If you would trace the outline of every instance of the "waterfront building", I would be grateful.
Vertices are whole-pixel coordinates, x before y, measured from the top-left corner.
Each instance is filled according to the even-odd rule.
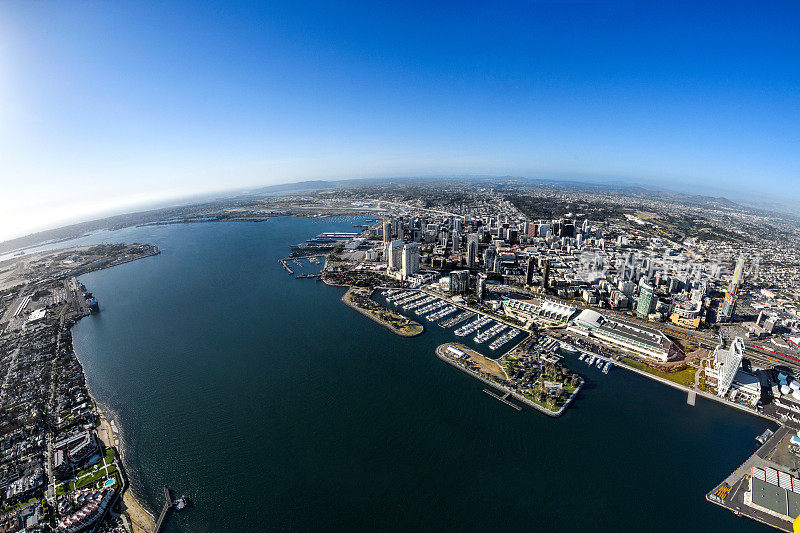
[[[486,295],[486,286],[487,276],[483,273],[478,273],[476,281],[476,295],[479,301],[483,301]]]
[[[404,244],[402,251],[402,278],[405,280],[419,272],[419,262],[420,256],[419,251],[419,247],[417,243]]]
[[[661,362],[680,359],[684,357],[682,350],[659,330],[605,316],[593,310],[586,309],[579,314],[567,330],[586,336],[595,338],[638,355],[654,359]]]
[[[725,348],[721,345],[716,346],[712,359],[712,364],[705,367],[705,373],[707,380],[712,384],[716,384],[717,390],[717,395],[724,398],[732,388],[740,370],[745,348],[743,339],[740,337],[736,337],[729,348]],[[743,376],[741,380],[747,382],[746,377]]]
[[[749,479],[749,492],[745,493],[743,500],[745,504],[768,515],[776,515],[790,523],[800,516],[800,480],[786,472],[777,470],[769,466],[762,467],[751,467]]]
[[[507,315],[512,316],[524,321],[534,318],[539,319],[543,318],[558,322],[566,322],[575,314],[576,308],[556,302],[537,298],[524,300],[516,299],[507,299],[503,300],[503,307],[504,311]]]
[[[394,240],[388,244],[386,253],[389,270],[399,270],[402,265],[402,253],[403,247],[402,242],[398,240]]]

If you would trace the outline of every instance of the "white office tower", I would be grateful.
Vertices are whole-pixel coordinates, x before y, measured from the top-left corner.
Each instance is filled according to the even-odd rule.
[[[725,397],[733,384],[737,373],[742,363],[745,348],[744,341],[741,337],[736,337],[729,348],[725,350],[720,344],[715,350],[713,360],[715,369],[718,373],[717,395],[721,397]]]
[[[419,272],[419,260],[420,256],[419,251],[419,246],[415,243],[410,243],[403,246],[402,253],[402,275],[403,279],[407,279]]]
[[[391,220],[387,219],[383,221],[382,229],[383,237],[383,242],[388,244],[391,239]]]
[[[454,232],[461,232],[463,227],[462,224],[462,220],[459,218],[455,218],[453,221],[453,226]]]
[[[402,258],[403,246],[402,242],[398,240],[394,240],[387,245],[387,254],[388,268],[391,270],[399,270],[401,267]]]

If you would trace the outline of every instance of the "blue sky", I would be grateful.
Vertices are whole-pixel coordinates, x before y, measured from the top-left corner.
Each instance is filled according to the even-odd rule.
[[[359,177],[482,174],[575,178],[600,176],[741,198],[752,195],[797,200],[800,186],[800,3],[684,3],[500,2],[349,3],[65,2],[8,1],[0,4],[0,172],[6,208],[0,216],[0,239],[71,219],[192,193],[303,180]]]

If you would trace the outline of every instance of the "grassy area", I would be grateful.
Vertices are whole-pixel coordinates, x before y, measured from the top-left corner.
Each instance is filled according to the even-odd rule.
[[[104,479],[108,477],[106,474],[105,469],[98,471],[91,475],[83,478],[76,482],[71,482],[70,485],[72,490],[77,489],[81,489],[92,485],[98,481]]]
[[[110,464],[111,463],[115,460],[115,453],[113,449],[109,448],[108,448],[105,453],[105,458],[106,462]]]
[[[454,344],[455,347],[467,353],[472,360],[478,364],[479,369],[482,373],[496,377],[500,379],[509,379],[505,371],[497,361],[490,359],[463,345],[458,344]]]
[[[693,386],[694,383],[695,369],[690,367],[674,372],[665,372],[654,368],[644,363],[629,357],[623,357],[623,363],[631,367],[648,373],[661,378],[669,380],[684,386]]]
[[[40,498],[34,496],[28,500],[23,502],[18,503],[13,506],[6,509],[0,512],[0,516],[10,513],[14,511],[22,508],[32,503],[39,501]]]
[[[528,392],[524,392],[523,394],[526,398],[535,403],[552,411],[558,411],[563,407],[578,387],[566,383],[562,383],[563,388],[561,393],[558,398],[554,400],[548,399],[541,401],[537,398],[537,392],[541,390],[542,385],[539,384]]]

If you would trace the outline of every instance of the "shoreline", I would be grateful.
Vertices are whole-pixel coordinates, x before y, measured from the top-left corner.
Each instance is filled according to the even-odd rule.
[[[122,501],[123,512],[127,512],[130,519],[130,525],[134,533],[150,533],[154,531],[155,519],[153,515],[146,507],[133,493],[129,479],[122,449],[119,429],[114,422],[113,418],[107,418],[103,409],[90,392],[91,398],[95,405],[95,410],[99,419],[97,430],[97,437],[108,449],[114,449],[119,458],[119,462],[122,464],[121,475],[123,479],[123,486],[120,494]]]
[[[102,442],[106,449],[113,449],[115,452],[118,471],[122,480],[122,486],[116,501],[121,501],[122,513],[127,512],[130,523],[130,527],[133,533],[153,533],[155,526],[155,518],[152,512],[134,495],[128,474],[128,467],[125,463],[125,459],[122,444],[121,431],[115,422],[115,418],[107,416],[109,412],[113,414],[112,410],[99,403],[90,389],[84,365],[74,347],[74,339],[71,334],[69,346],[80,366],[87,394],[93,403],[95,412],[99,422],[95,429],[98,440]],[[143,256],[126,260],[114,265],[107,266],[75,275],[75,279],[84,274],[131,262],[148,257],[160,255],[161,251],[156,248],[154,252]],[[88,313],[80,316],[66,328],[71,333],[73,327],[84,318],[92,314]]]
[[[589,355],[593,355],[601,359],[612,362],[615,367],[619,367],[636,374],[680,391],[688,395],[693,391],[697,394],[695,396],[707,399],[737,410],[743,413],[749,414],[777,424],[783,426],[783,422],[772,417],[767,414],[743,406],[702,390],[692,388],[628,365],[620,361],[612,360],[607,357],[585,350],[573,345],[576,351]]]

